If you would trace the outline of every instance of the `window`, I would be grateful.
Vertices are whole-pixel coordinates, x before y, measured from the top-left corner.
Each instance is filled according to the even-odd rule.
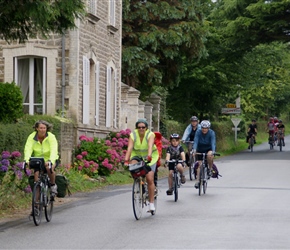
[[[115,0],[109,0],[109,24],[113,26],[115,26]]]
[[[46,99],[46,58],[36,57],[14,57],[14,79],[18,86],[20,86],[23,96],[23,107],[24,113],[27,113],[31,115],[36,114],[46,114],[46,105],[45,107]]]

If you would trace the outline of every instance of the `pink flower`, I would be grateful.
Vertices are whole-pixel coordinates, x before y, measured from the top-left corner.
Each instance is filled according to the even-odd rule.
[[[78,160],[83,159],[83,156],[79,154],[79,155],[76,156],[76,157]]]
[[[88,154],[88,152],[86,151],[84,151],[80,154],[83,156],[87,156]]]
[[[108,140],[106,140],[105,143],[106,146],[110,146],[111,144],[112,143]]]
[[[115,142],[117,141],[117,138],[114,137],[113,139],[112,137],[112,141]]]
[[[116,136],[118,138],[122,137],[121,136],[121,133],[117,133]]]
[[[80,165],[78,167],[79,172],[80,171],[81,171],[83,167]]]

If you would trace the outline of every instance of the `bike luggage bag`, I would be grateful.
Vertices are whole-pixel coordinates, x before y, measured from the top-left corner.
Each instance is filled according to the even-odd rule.
[[[71,193],[69,189],[69,181],[64,175],[58,174],[57,173],[55,180],[57,187],[57,197],[62,198],[66,196],[68,194],[70,197]]]
[[[144,176],[149,172],[144,161],[139,161],[141,162],[138,162],[134,164],[129,164],[129,170],[133,178],[138,178],[140,176]]]

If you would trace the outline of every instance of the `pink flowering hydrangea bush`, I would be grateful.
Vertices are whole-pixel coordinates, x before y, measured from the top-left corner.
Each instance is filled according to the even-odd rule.
[[[30,187],[28,183],[27,176],[25,176],[23,169],[23,163],[21,159],[21,153],[17,151],[11,152],[7,151],[3,151],[1,154],[0,165],[0,196],[3,197],[3,195],[7,195],[7,190],[12,190],[12,192],[19,190],[19,189],[24,191],[28,193],[32,191],[31,190]],[[27,173],[28,177],[31,173],[31,172],[28,168]]]
[[[124,158],[126,152],[125,148],[127,148],[128,142],[128,135],[129,131],[121,131],[115,134],[111,133],[106,139],[93,138],[82,135],[79,137],[80,142],[75,151],[74,155],[75,157],[73,166],[75,170],[79,171],[93,178],[97,178],[99,176],[107,176],[113,173],[120,165]]]

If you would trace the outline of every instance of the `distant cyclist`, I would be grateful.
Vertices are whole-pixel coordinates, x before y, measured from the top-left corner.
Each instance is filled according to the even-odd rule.
[[[254,119],[252,119],[252,123],[249,125],[247,133],[248,133],[247,138],[247,143],[249,144],[248,149],[250,149],[250,143],[251,143],[249,139],[253,136],[251,135],[256,135],[257,133],[257,129],[256,120]],[[255,136],[254,138],[254,143],[256,143]]]
[[[270,116],[269,121],[267,124],[266,131],[269,133],[269,137],[272,138],[274,144],[275,144],[274,139],[274,135],[276,130],[276,126],[274,120],[274,119],[275,118],[271,117]],[[270,144],[270,141],[269,142]]]
[[[183,135],[182,140],[183,142],[188,141],[194,141],[195,134],[197,130],[201,128],[199,123],[198,122],[198,118],[196,116],[192,116],[190,119],[191,123],[186,128]],[[186,160],[188,166],[189,164],[189,154],[192,149],[192,145],[194,145],[190,143],[186,143],[188,148],[188,151],[186,155]]]
[[[194,153],[207,153],[207,161],[209,169],[209,173],[210,177],[212,175],[213,163],[213,159],[216,148],[216,138],[215,133],[211,128],[210,130],[211,123],[207,120],[203,120],[200,125],[201,125],[201,129],[197,130],[196,135],[195,133],[194,143],[193,150],[194,148]],[[202,155],[197,155],[198,163],[199,165],[197,171],[197,176],[199,176],[200,167],[202,159]],[[199,180],[197,177],[195,185],[195,188],[199,188]]]
[[[285,127],[282,121],[283,120],[279,120],[279,122],[277,126],[275,127],[277,127],[278,135],[278,143],[281,135],[282,137],[282,142],[284,147],[285,145],[284,137]],[[281,130],[281,134],[280,135],[279,130]]]
[[[172,134],[170,137],[170,141],[171,145],[167,148],[165,163],[167,167],[168,165],[169,170],[168,181],[169,188],[167,191],[167,195],[172,195],[173,191],[173,181],[172,174],[174,170],[174,164],[168,163],[169,160],[183,160],[185,163],[185,155],[183,147],[180,144],[180,138],[179,134]],[[187,181],[183,173],[184,164],[178,163],[177,166],[178,171],[180,174],[181,179],[181,183],[183,184]]]

